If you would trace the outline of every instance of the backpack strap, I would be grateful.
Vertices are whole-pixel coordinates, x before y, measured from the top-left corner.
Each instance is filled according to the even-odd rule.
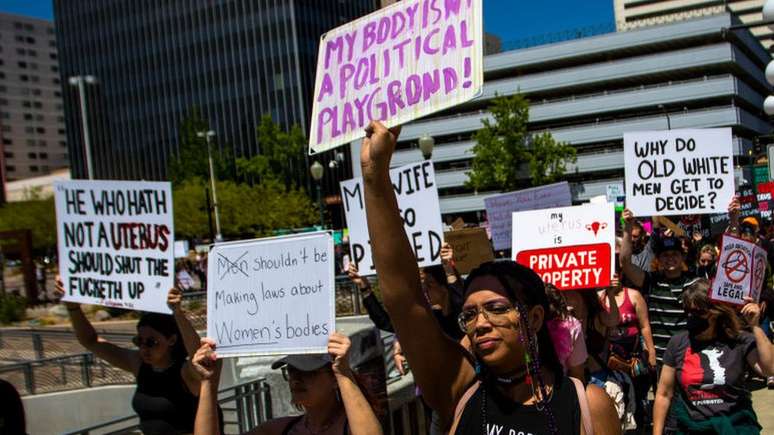
[[[477,379],[465,392],[458,402],[455,410],[453,423],[448,433],[450,435],[454,435],[459,424],[466,405],[472,396],[473,396],[480,386],[481,382]]]
[[[573,377],[569,377],[572,381],[575,387],[581,413],[581,422],[585,430],[586,435],[594,435],[593,426],[591,420],[590,411],[586,391],[581,381]]]

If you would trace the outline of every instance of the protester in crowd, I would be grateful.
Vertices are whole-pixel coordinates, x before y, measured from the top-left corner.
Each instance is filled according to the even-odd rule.
[[[132,340],[139,350],[123,348],[107,341],[100,337],[77,303],[66,302],[72,326],[79,343],[96,356],[116,367],[131,373],[136,377],[137,388],[132,401],[132,405],[139,418],[142,431],[145,435],[192,433],[201,381],[186,356],[193,355],[198,347],[199,336],[180,308],[181,296],[179,289],[171,289],[168,296],[168,303],[175,316],[156,313],[145,313],[137,323],[137,334]],[[57,277],[56,285],[57,297],[61,298],[65,292],[61,280]]]
[[[602,390],[592,385],[585,391],[580,381],[565,377],[544,324],[549,314],[548,302],[543,283],[534,271],[512,261],[485,263],[471,272],[464,284],[465,297],[459,323],[471,344],[473,355],[443,332],[425,299],[412,249],[406,236],[389,175],[389,163],[396,144],[399,129],[388,130],[377,120],[368,126],[361,152],[366,212],[374,259],[384,301],[425,400],[440,416],[444,429],[450,428],[452,433],[480,434],[497,425],[505,432],[541,434],[591,433],[592,429],[597,434],[620,433],[612,403]]]
[[[632,224],[631,238],[632,242],[632,263],[634,264],[644,271],[649,272],[651,271],[652,262],[655,257],[653,250],[652,240],[648,233],[645,230],[641,222],[634,220]]]
[[[27,435],[25,413],[23,403],[19,394],[14,386],[5,380],[0,379],[0,435]]]
[[[716,246],[709,244],[705,244],[699,249],[699,253],[696,264],[695,273],[697,277],[709,279],[713,279],[715,275],[718,252]]]
[[[686,325],[680,301],[680,297],[685,288],[694,283],[696,278],[689,273],[685,261],[685,257],[680,240],[673,236],[665,235],[658,238],[654,244],[654,251],[656,255],[652,272],[646,272],[632,262],[632,254],[633,244],[631,235],[634,227],[634,216],[630,210],[625,209],[623,213],[624,225],[620,259],[622,270],[626,277],[648,300],[648,315],[656,351],[657,361],[661,359],[668,343],[674,332],[684,329]]]
[[[577,379],[585,380],[585,367],[588,357],[582,324],[569,312],[565,298],[560,290],[552,284],[545,284],[546,292],[548,298],[550,317],[546,324],[559,360],[563,367],[566,374]]]
[[[709,280],[699,279],[687,288],[681,297],[687,320],[687,330],[678,333],[670,339],[665,354],[654,407],[654,435],[664,434],[666,416],[671,404],[676,421],[678,433],[727,434],[733,433],[741,435],[759,434],[761,429],[752,406],[750,391],[743,385],[747,367],[765,375],[774,374],[774,347],[759,326],[759,319],[762,307],[748,298],[741,312],[747,325],[752,328],[752,333],[744,332],[738,315],[730,306],[713,302],[709,298]],[[678,393],[674,401],[675,389]]]
[[[367,397],[361,383],[349,364],[349,351],[351,344],[349,337],[334,332],[329,338],[328,349],[329,354],[287,356],[273,363],[272,369],[282,368],[285,377],[289,384],[293,405],[304,411],[303,415],[275,418],[252,430],[248,434],[274,435],[289,434],[330,435],[377,435],[382,434],[382,428],[373,407],[375,403]],[[216,343],[212,339],[205,338],[193,359],[193,364],[202,379],[200,398],[194,435],[219,435],[223,432],[218,427],[216,414],[217,394],[221,365],[215,352]]]

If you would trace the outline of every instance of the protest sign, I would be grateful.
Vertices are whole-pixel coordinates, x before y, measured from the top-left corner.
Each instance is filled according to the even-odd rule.
[[[615,267],[614,247],[615,239],[615,214],[613,204],[586,204],[578,206],[526,211],[513,213],[513,257],[515,261],[532,269],[546,282],[551,283],[563,290],[604,287],[609,286]]]
[[[174,235],[171,188],[168,182],[110,181],[73,180],[54,182],[59,256],[59,272],[65,288],[64,301],[108,306],[136,310],[170,313],[166,303],[167,292],[174,286]]]
[[[468,228],[445,232],[444,235],[444,240],[452,246],[454,254],[454,260],[456,268],[460,274],[465,275],[484,262],[492,261],[494,258],[488,237],[484,228]]]
[[[174,256],[176,259],[183,258],[188,256],[189,248],[189,243],[186,239],[181,241],[175,241],[174,246]]]
[[[314,353],[326,353],[328,338],[335,328],[335,284],[333,240],[331,234],[318,232],[213,245],[209,255],[207,278],[207,336],[216,340],[219,355],[227,356]]]
[[[760,295],[765,275],[767,263],[767,255],[765,251],[753,243],[725,234],[721,238],[721,250],[718,262],[717,272],[711,288],[710,299],[736,305],[745,305],[744,298],[750,296],[757,301]]]
[[[737,194],[740,205],[739,220],[740,222],[748,217],[754,217],[760,224],[761,213],[756,195],[750,185],[744,185],[739,187]],[[711,234],[716,235],[723,234],[729,226],[729,221],[728,212],[711,215],[709,219],[710,223]]]
[[[468,101],[480,93],[483,85],[483,33],[482,0],[447,0],[441,1],[403,0],[323,34],[320,41],[309,140],[309,154],[319,153],[363,137],[365,128],[371,120],[384,120],[389,128]]]
[[[734,177],[731,128],[718,128],[714,129],[689,129],[624,133],[625,180],[627,197],[627,207],[637,216],[700,214],[710,214],[724,211],[734,195]]]
[[[441,263],[440,254],[443,232],[438,194],[433,165],[431,161],[424,161],[392,169],[390,175],[406,233],[420,268]],[[351,259],[357,266],[361,275],[366,276],[377,273],[373,264],[369,233],[367,226],[362,177],[340,182],[345,215],[350,234],[350,243]]]
[[[489,197],[484,199],[488,222],[489,222],[492,242],[495,250],[503,250],[511,248],[512,224],[512,212],[569,206],[573,203],[569,185],[566,181],[553,184],[526,189]]]
[[[758,183],[757,194],[758,209],[762,220],[772,221],[772,211],[774,211],[774,196],[772,195],[774,192],[774,182]]]

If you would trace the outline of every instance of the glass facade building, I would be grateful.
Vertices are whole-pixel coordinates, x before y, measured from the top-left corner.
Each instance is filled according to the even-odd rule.
[[[54,8],[62,81],[66,84],[70,76],[93,75],[97,83],[85,86],[95,174],[100,179],[165,179],[168,159],[177,152],[179,123],[194,108],[198,109],[217,136],[218,145],[231,147],[235,156],[251,156],[258,152],[256,127],[262,115],[270,114],[275,121],[286,127],[296,123],[307,132],[313,92],[319,39],[323,32],[377,9],[379,0],[134,0],[54,0]],[[77,88],[65,86],[66,121],[74,178],[85,178],[86,171]]]

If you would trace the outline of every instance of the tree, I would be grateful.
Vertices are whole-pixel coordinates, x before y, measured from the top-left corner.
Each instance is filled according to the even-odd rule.
[[[506,191],[514,190],[524,185],[524,169],[528,169],[531,185],[541,185],[558,179],[565,173],[567,162],[576,162],[576,149],[568,144],[556,142],[549,132],[534,135],[527,132],[527,126],[529,115],[529,103],[521,94],[512,96],[496,97],[490,108],[494,121],[487,119],[482,120],[483,128],[476,132],[474,136],[475,144],[473,148],[474,155],[467,185],[477,190],[499,189]]]
[[[209,125],[195,107],[181,122],[179,130],[179,152],[174,156],[170,156],[168,167],[168,176],[173,185],[177,185],[188,179],[197,177],[205,179],[209,179],[209,167],[206,138],[198,137],[197,133],[209,131]],[[214,170],[216,179],[233,179],[233,157],[229,147],[223,147],[222,151],[218,147],[217,135],[210,143]]]
[[[259,149],[259,153],[249,158],[237,158],[237,167],[241,174],[253,180],[262,181],[269,179],[283,182],[286,186],[301,187],[303,184],[297,175],[299,171],[306,175],[306,169],[302,156],[307,142],[303,132],[298,125],[294,125],[288,132],[283,131],[279,125],[274,122],[270,115],[263,115],[257,130],[257,137]]]
[[[57,241],[56,216],[53,196],[45,199],[36,199],[18,202],[11,202],[0,207],[0,231],[28,229],[32,231],[33,250],[39,253],[49,253],[54,251]]]

